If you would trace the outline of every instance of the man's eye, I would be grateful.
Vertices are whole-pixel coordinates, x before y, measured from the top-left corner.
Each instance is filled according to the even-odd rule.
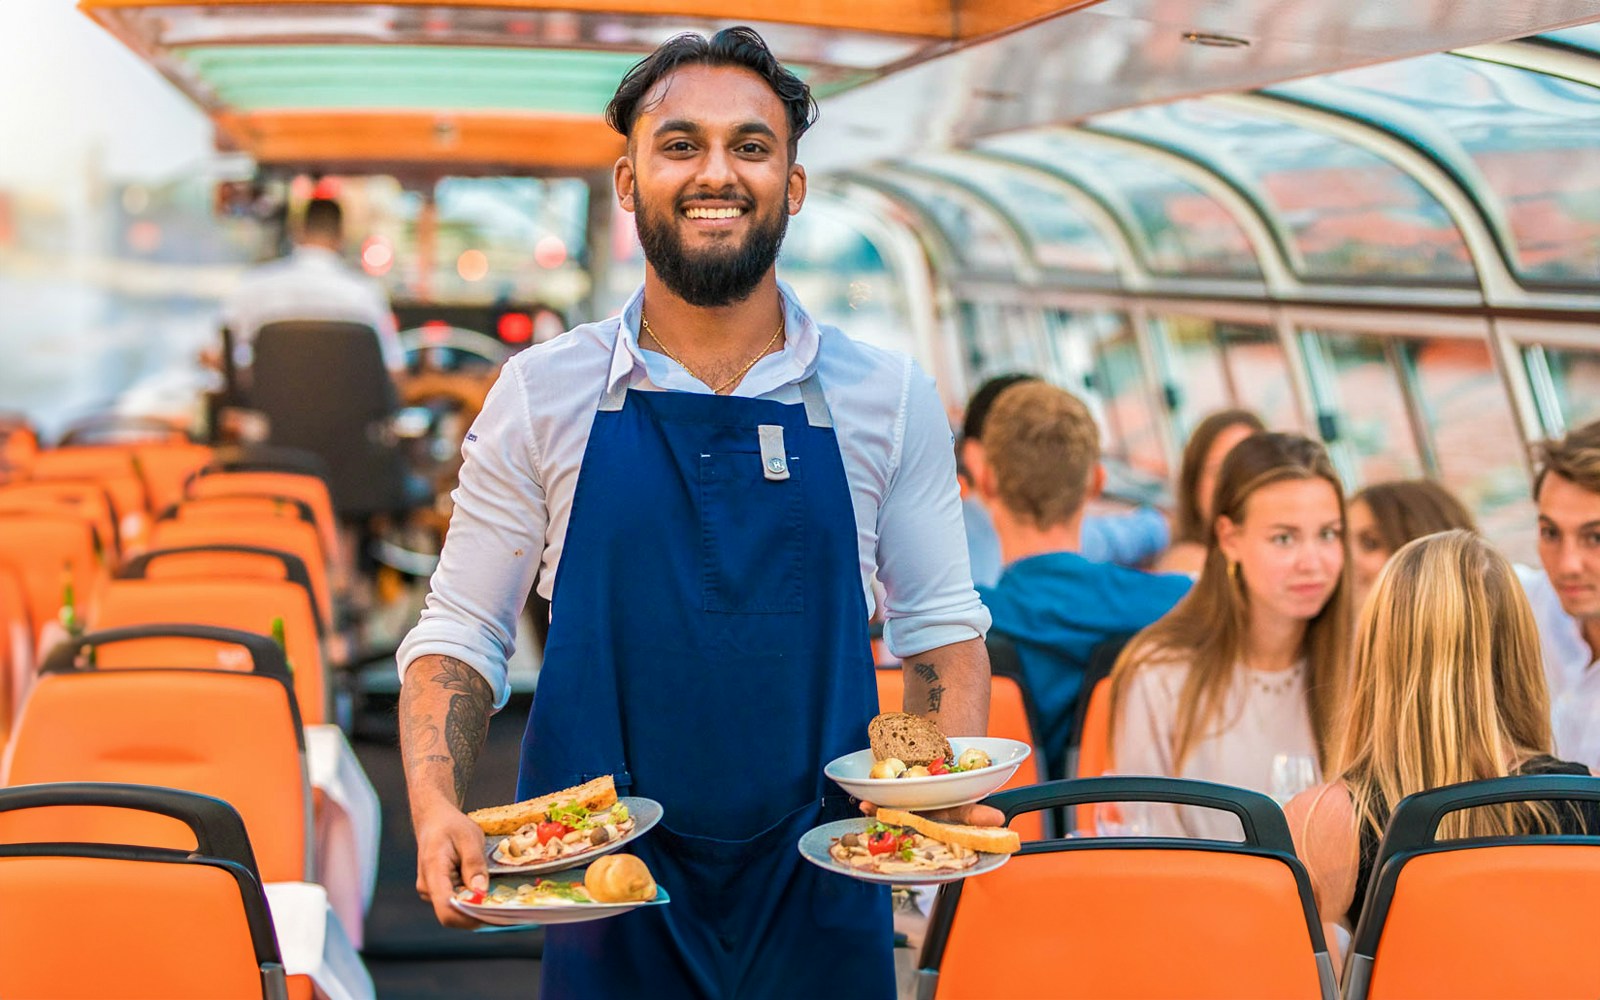
[[[1559,532],[1552,528],[1548,527],[1541,527],[1539,530],[1539,537],[1541,541],[1553,542],[1559,540]]]
[[[1600,547],[1600,533],[1594,532],[1584,533],[1582,537],[1583,544],[1587,547]]]

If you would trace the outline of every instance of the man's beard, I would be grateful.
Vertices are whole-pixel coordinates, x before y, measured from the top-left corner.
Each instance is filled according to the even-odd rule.
[[[657,275],[675,295],[692,305],[700,307],[720,307],[743,301],[751,294],[773,266],[785,235],[788,215],[780,209],[770,223],[752,216],[750,229],[741,245],[690,253],[684,248],[676,223],[676,212],[658,213],[648,208],[634,186],[636,228],[646,259]]]

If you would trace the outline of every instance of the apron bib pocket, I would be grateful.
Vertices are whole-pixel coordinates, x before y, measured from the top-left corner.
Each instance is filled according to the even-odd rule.
[[[786,479],[768,479],[759,453],[717,453],[700,455],[700,512],[703,609],[712,613],[745,614],[797,613],[804,610],[804,576],[805,514],[799,462],[791,458],[786,467]]]

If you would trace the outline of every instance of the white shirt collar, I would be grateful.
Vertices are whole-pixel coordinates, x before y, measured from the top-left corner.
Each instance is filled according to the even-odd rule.
[[[778,285],[785,312],[784,346],[779,352],[765,356],[752,367],[731,395],[747,397],[763,396],[782,386],[801,381],[814,369],[820,344],[820,329],[803,307],[790,287],[780,279]],[[607,388],[614,388],[618,382],[642,373],[659,389],[708,393],[710,388],[675,363],[654,352],[646,352],[639,346],[638,335],[644,291],[642,284],[628,300],[619,318],[619,328],[608,375]]]

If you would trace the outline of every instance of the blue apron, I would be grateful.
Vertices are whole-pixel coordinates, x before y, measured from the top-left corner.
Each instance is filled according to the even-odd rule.
[[[652,998],[892,998],[895,994],[888,890],[822,871],[800,858],[795,842],[811,826],[860,813],[821,773],[828,760],[866,745],[866,724],[878,709],[851,494],[821,386],[813,374],[801,384],[802,403],[613,387],[599,403],[581,468],[553,593],[551,626],[532,716],[523,741],[518,799],[613,774],[621,792],[662,802],[664,821],[632,846],[673,898],[670,904],[600,921],[547,928],[540,996],[586,1000]]]

